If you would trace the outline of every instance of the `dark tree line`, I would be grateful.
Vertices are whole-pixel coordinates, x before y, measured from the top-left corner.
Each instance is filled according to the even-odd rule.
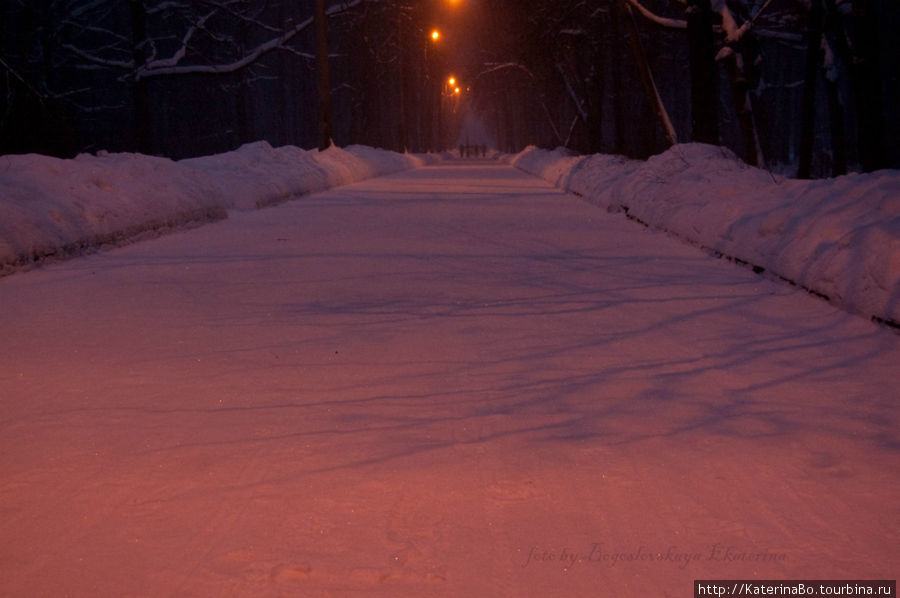
[[[486,119],[495,111],[499,146],[512,151],[526,142],[544,146],[564,145],[581,152],[603,151],[642,157],[658,153],[674,140],[726,144],[750,163],[783,168],[800,176],[841,174],[850,169],[870,170],[900,166],[900,36],[900,4],[892,0],[565,0],[495,0],[491,10],[503,22],[502,45],[478,44],[496,53],[483,59],[485,84],[478,89]],[[496,25],[484,31],[486,36],[498,36]]]
[[[224,151],[262,138],[276,145],[318,146],[322,133],[321,112],[331,112],[329,136],[340,145],[359,142],[400,150],[437,150],[437,112],[432,103],[443,66],[436,47],[429,53],[427,34],[432,13],[427,2],[376,0],[4,0],[0,13],[0,153],[38,152],[66,157],[85,150],[136,151],[178,158]],[[316,51],[327,33],[330,80],[322,79]],[[317,29],[316,6],[323,8],[328,27]],[[322,83],[330,88],[330,101],[323,105]]]
[[[240,0],[6,0],[2,5],[0,69],[3,98],[0,102],[0,125],[3,153],[33,151],[59,155],[103,149],[137,151],[181,157],[227,150],[246,142],[266,139],[275,144],[315,145],[318,131],[315,67],[315,25],[313,2]],[[330,5],[327,17],[335,23],[349,17],[363,0],[353,0]]]
[[[900,165],[898,8],[896,0],[473,0],[415,0],[8,0],[0,5],[0,153],[38,152],[67,157],[81,151],[134,151],[180,157],[221,152],[258,139],[310,148],[320,144],[322,110],[331,112],[329,136],[338,144],[361,143],[398,150],[426,151],[455,145],[463,111],[476,112],[499,150],[516,151],[528,144],[646,157],[674,143],[694,140],[727,145],[749,162],[817,176]],[[325,11],[327,27],[330,102],[323,105],[317,53],[316,4]],[[428,39],[432,26],[445,27],[446,39],[436,43]],[[463,82],[460,94],[445,82],[451,72]]]

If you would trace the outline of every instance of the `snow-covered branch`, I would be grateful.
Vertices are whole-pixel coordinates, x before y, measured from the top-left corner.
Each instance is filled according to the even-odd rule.
[[[753,17],[740,26],[737,25],[725,2],[719,2],[713,7],[723,18],[722,30],[725,36],[726,43],[736,43],[753,28],[757,18],[770,4],[772,0],[767,0]],[[660,16],[651,11],[641,4],[639,0],[625,0],[646,19],[660,26],[671,29],[686,29],[686,20]],[[753,29],[757,36],[772,39],[796,42],[801,40],[802,36],[793,33],[776,31],[765,29]]]
[[[73,7],[70,12],[70,16],[74,18],[80,17],[100,7],[109,2],[109,0],[93,0],[80,5],[82,6]]]
[[[85,51],[72,44],[62,44],[61,47],[69,51],[73,54],[82,58],[94,65],[129,70],[135,67],[133,60],[117,60],[109,58],[105,58],[93,53]]]
[[[166,59],[149,60],[143,68],[147,70],[160,69],[177,66],[186,54],[191,39],[198,30],[204,28],[205,23],[218,11],[214,10],[200,18],[197,23],[187,29],[181,41],[181,45],[172,56]],[[142,77],[139,71],[137,78]]]
[[[43,99],[44,95],[42,94],[5,61],[0,56],[0,65],[12,75],[16,79],[21,82],[24,86],[37,96],[38,98]]]
[[[585,108],[584,100],[578,96],[571,84],[570,79],[561,63],[557,62],[555,66],[559,72],[564,82],[568,94],[576,108],[579,116],[583,122],[588,122],[589,116]]]
[[[136,73],[136,79],[166,75],[177,75],[201,73],[224,73],[233,72],[244,68],[257,60],[263,55],[275,49],[283,47],[294,37],[313,23],[314,18],[310,17],[292,28],[280,36],[259,45],[239,59],[229,63],[219,64],[177,65],[177,61],[183,56],[184,45],[172,59],[153,61],[138,69]]]
[[[687,29],[687,24],[685,20],[668,18],[657,15],[645,7],[637,0],[627,0],[627,2],[639,12],[645,18],[656,24],[667,28],[678,29]]]
[[[326,11],[326,16],[333,16],[347,11],[361,4],[364,0],[348,0],[346,1],[337,3],[329,7]]]
[[[189,5],[183,2],[171,1],[165,1],[146,9],[146,14],[151,15],[163,13],[172,9],[179,9],[179,10],[187,8]]]
[[[488,69],[479,73],[478,77],[507,69],[513,69],[520,70],[527,74],[530,78],[535,79],[534,75],[530,70],[520,63],[516,62],[508,62],[506,63],[492,64]]]
[[[292,26],[279,35],[259,44],[239,58],[229,62],[213,64],[181,64],[187,54],[190,40],[196,31],[205,27],[206,21],[216,12],[214,10],[201,19],[186,32],[178,49],[168,58],[151,60],[136,70],[135,79],[139,79],[168,75],[178,75],[204,73],[226,73],[238,71],[250,65],[266,54],[277,49],[284,49],[308,59],[311,55],[292,49],[288,45],[291,40],[314,23],[314,18],[310,17]],[[349,0],[331,6],[327,11],[327,16],[336,16],[361,4],[364,0]],[[209,3],[215,7],[220,7],[221,3]]]

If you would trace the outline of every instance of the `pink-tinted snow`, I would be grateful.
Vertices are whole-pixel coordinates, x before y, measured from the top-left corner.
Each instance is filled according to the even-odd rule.
[[[711,257],[664,234],[652,232],[509,167],[485,164],[427,167],[348,186],[153,240],[0,279],[0,595],[14,597],[345,597],[670,597],[690,595],[696,578],[895,578],[900,548],[897,419],[900,336],[794,289]]]
[[[612,155],[572,156],[564,150],[547,151],[531,148],[510,158],[515,165],[610,210],[624,210],[649,226],[676,234],[684,240],[747,263],[802,286],[855,313],[900,325],[900,170],[883,170],[867,174],[852,174],[830,179],[807,181],[789,179],[746,165],[724,147],[684,143],[646,161],[633,161]]]

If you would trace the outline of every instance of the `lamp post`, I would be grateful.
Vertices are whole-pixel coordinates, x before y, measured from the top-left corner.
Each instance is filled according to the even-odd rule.
[[[442,87],[441,99],[442,107],[445,103],[447,108],[442,111],[443,119],[441,123],[441,142],[445,145],[442,149],[446,148],[446,144],[451,140],[453,135],[460,129],[459,120],[460,105],[462,97],[462,84],[457,77],[452,75],[447,77]],[[461,156],[463,152],[461,148],[460,152]]]
[[[441,85],[436,78],[437,44],[442,38],[441,32],[437,29],[432,29],[425,47],[425,87],[424,91],[425,121],[425,151],[433,151],[439,148],[440,140],[441,100]]]

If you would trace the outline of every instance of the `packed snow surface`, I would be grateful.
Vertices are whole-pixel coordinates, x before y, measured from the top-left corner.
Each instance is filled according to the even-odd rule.
[[[0,278],[0,596],[15,598],[229,597],[240,598],[547,598],[691,596],[694,579],[895,579],[900,555],[900,446],[897,439],[900,336],[787,285],[724,262],[666,234],[636,225],[507,165],[445,162],[312,194],[262,210],[240,210],[208,225]]]
[[[852,174],[831,179],[806,181],[788,179],[746,165],[725,148],[700,144],[684,144],[643,162],[607,155],[573,156],[564,150],[549,151],[531,148],[508,159],[516,166],[611,210],[625,210],[630,216],[654,228],[671,232],[690,242],[788,280],[864,316],[900,324],[900,171],[884,170],[869,174]]]

